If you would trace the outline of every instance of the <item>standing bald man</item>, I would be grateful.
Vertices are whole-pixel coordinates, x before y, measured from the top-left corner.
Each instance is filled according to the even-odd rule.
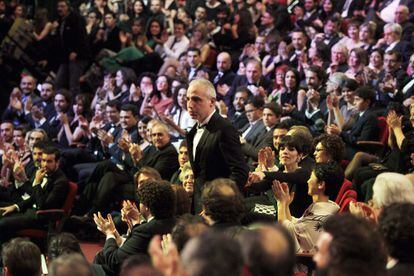
[[[197,213],[201,211],[201,205],[200,201],[202,188],[206,182],[219,178],[229,178],[235,181],[240,189],[245,185],[248,175],[248,168],[244,161],[240,143],[237,132],[229,121],[221,117],[215,109],[216,93],[212,83],[204,79],[198,79],[191,82],[187,92],[187,106],[190,116],[198,122],[187,135],[188,152],[195,179],[193,202],[193,210]]]

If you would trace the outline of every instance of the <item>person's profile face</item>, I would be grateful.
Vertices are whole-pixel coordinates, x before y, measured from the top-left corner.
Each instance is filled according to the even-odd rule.
[[[197,84],[193,84],[188,88],[187,93],[187,109],[191,118],[201,123],[213,112],[215,100],[207,95],[206,89],[201,85]]]
[[[329,247],[331,242],[333,238],[330,234],[326,232],[322,232],[320,235],[316,244],[316,252],[313,257],[313,261],[315,262],[317,269],[321,269],[322,270],[327,268],[329,264],[330,257],[329,252]]]

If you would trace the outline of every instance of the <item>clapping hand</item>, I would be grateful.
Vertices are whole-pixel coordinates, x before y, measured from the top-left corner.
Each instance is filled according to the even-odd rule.
[[[152,239],[149,246],[149,252],[153,266],[160,271],[166,276],[176,276],[183,275],[180,257],[178,250],[170,235],[166,235],[162,240],[160,235],[155,235]]]
[[[112,143],[113,143],[114,139],[114,137],[110,134],[109,134],[105,131],[101,129],[98,129],[97,134],[99,140],[101,140],[104,145],[107,146]]]
[[[127,223],[129,228],[132,229],[133,226],[141,223],[141,214],[138,209],[135,203],[133,203],[129,200],[125,200],[123,203],[123,207],[121,210],[121,219]]]
[[[341,131],[337,125],[332,124],[326,128],[326,132],[329,134],[334,135],[338,135],[342,132]]]
[[[129,151],[130,146],[131,142],[131,138],[129,134],[125,131],[124,130],[119,140],[118,141],[118,146],[122,151],[127,152]]]
[[[269,171],[269,169],[273,168],[275,164],[275,155],[271,148],[270,147],[266,147],[261,149],[260,148],[258,155],[258,159],[259,163],[258,167],[260,170],[261,171]]]
[[[388,114],[386,120],[389,127],[393,129],[397,128],[401,128],[402,122],[402,116],[398,116],[394,110],[390,110]]]
[[[111,215],[109,214],[107,215],[107,219],[103,218],[100,212],[97,213],[99,214],[94,214],[93,217],[94,221],[97,226],[97,229],[101,232],[106,235],[115,235],[117,231]]]
[[[277,180],[275,180],[273,181],[272,190],[273,194],[277,201],[283,204],[290,205],[294,198],[294,192],[289,193],[289,188],[287,183],[286,182],[282,182],[282,183]]]

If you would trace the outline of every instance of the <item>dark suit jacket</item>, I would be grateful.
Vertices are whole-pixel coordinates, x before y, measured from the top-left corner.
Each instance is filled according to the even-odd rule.
[[[221,85],[225,84],[229,86],[231,86],[233,81],[236,76],[236,75],[233,71],[229,70],[227,71],[225,71],[223,75],[219,78],[217,82],[214,82],[215,79],[218,74],[218,71],[213,72],[210,77],[210,81],[214,84],[215,87],[217,87],[217,85]]]
[[[352,127],[350,131],[346,132],[341,132],[340,136],[346,144],[346,156],[349,160],[357,150],[357,141],[377,141],[379,137],[378,120],[374,113],[370,110],[366,110],[363,115],[359,117]]]
[[[242,129],[248,122],[247,116],[246,116],[245,112],[240,113],[242,114],[236,114],[236,113],[229,118],[234,127],[238,130]]]
[[[195,125],[187,135],[188,152],[189,158],[193,171],[195,180],[193,201],[196,213],[200,210],[200,199],[202,190],[205,183],[220,177],[233,179],[241,190],[244,186],[247,180],[248,173],[248,169],[245,163],[241,149],[239,135],[229,121],[223,118],[216,112],[215,112],[208,123],[205,127],[204,132],[197,146],[195,160],[193,157],[193,142],[197,129]]]
[[[273,143],[273,134],[274,128],[271,128],[268,132],[265,126],[264,131],[262,131],[254,143],[246,143],[242,145],[242,150],[245,155],[249,158],[250,158],[249,162],[258,160],[258,153],[261,148],[268,147],[266,146],[272,147]]]
[[[78,60],[85,59],[89,58],[90,55],[88,39],[85,26],[85,21],[82,17],[72,11],[65,19],[59,21],[60,26],[58,28],[57,32],[59,37],[60,47],[60,58],[62,62],[69,62],[69,54],[72,52],[76,52]],[[63,31],[60,35],[60,27],[64,24]]]
[[[13,183],[6,188],[1,187],[0,190],[0,200],[2,205],[6,206],[17,203],[21,201],[22,201],[22,197],[26,192],[29,196],[30,195],[32,194],[33,190],[32,184],[34,180],[36,169],[33,162],[32,158],[26,165],[25,167],[25,171],[26,175],[29,180],[24,183],[23,185],[18,188],[17,189],[15,183]]]
[[[264,125],[263,120],[260,119],[255,123],[246,135],[245,138],[246,142],[250,143],[251,144],[256,144],[258,140],[258,138],[266,132],[266,129]],[[243,133],[250,127],[250,123],[248,123],[239,131],[242,133]]]
[[[118,140],[122,137],[122,130],[120,130],[115,137],[114,141],[115,141],[114,145],[111,147],[109,147],[108,151],[111,157],[111,161],[115,163],[115,164],[119,164],[125,166],[125,170],[128,171],[134,171],[133,166],[131,166],[131,163],[126,161],[126,156],[129,154],[126,154],[119,148],[117,144]],[[128,134],[129,134],[133,143],[137,143],[138,142],[138,138],[139,136],[137,126],[134,126],[128,130]]]
[[[414,50],[412,45],[411,41],[409,42],[402,40],[401,41],[397,43],[393,49],[394,50],[395,50],[402,54],[403,58],[403,66],[405,69],[405,66],[408,62],[410,58],[410,57]]]
[[[136,166],[138,170],[145,166],[151,167],[157,170],[160,174],[162,178],[166,180],[170,180],[173,174],[177,171],[179,167],[177,150],[175,148],[170,142],[165,147],[161,149],[157,149],[155,146],[151,145],[149,149],[145,152],[143,157]]]
[[[131,233],[121,247],[118,247],[115,239],[111,238],[106,241],[102,252],[104,257],[104,265],[108,267],[111,271],[116,272],[118,271],[123,261],[130,256],[140,254],[147,254],[147,250],[149,243],[154,236],[170,233],[175,224],[175,219],[171,218],[163,219],[155,219],[155,218],[149,222],[134,226]]]
[[[401,102],[403,97],[402,94],[398,93],[392,98],[386,93],[381,92],[378,86],[376,87],[377,93],[377,101],[374,103],[375,107],[380,107],[385,108],[389,103],[394,101],[397,102]],[[402,89],[402,86],[407,76],[404,70],[400,69],[395,71],[392,74],[395,79],[396,77],[397,83],[397,89]],[[380,81],[384,79],[385,77],[385,71],[381,71],[379,75],[379,79]]]
[[[235,78],[230,89],[224,98],[224,101],[230,110],[234,109],[232,102],[237,89],[240,86],[247,86],[249,85],[246,76],[242,76],[238,77],[235,77]],[[272,91],[273,87],[273,83],[269,80],[262,76],[261,76],[257,84],[257,87],[262,86],[268,94]]]
[[[69,190],[69,186],[67,178],[61,170],[58,169],[50,175],[47,179],[47,184],[42,188],[40,184],[33,188],[33,194],[26,200],[17,203],[21,212],[34,207],[32,205],[36,204],[36,210],[53,209],[58,209],[62,207],[67,197]]]

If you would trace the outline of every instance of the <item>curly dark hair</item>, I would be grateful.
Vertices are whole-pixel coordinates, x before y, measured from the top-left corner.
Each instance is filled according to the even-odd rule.
[[[157,219],[162,219],[169,218],[173,217],[174,211],[174,207],[175,195],[170,183],[167,181],[160,181],[153,180],[143,183],[138,189],[138,195],[141,203],[148,207],[152,215]]]
[[[345,152],[345,145],[341,138],[340,137],[336,135],[326,134],[322,134],[314,139],[314,146],[316,149],[316,145],[320,142],[325,150],[332,160],[338,163],[340,163],[342,160],[344,156]]]
[[[203,190],[201,198],[201,202],[204,209],[206,215],[211,217],[215,222],[222,222],[239,223],[241,218],[244,213],[243,197],[240,192],[234,181],[224,178],[218,178],[206,184],[205,188]]]
[[[358,218],[351,214],[347,213],[330,216],[324,225],[324,230],[333,236],[329,246],[329,251],[330,259],[328,265],[328,275],[387,275],[385,268],[386,262],[386,256],[379,232],[374,227],[370,222],[362,218]]]
[[[344,180],[344,174],[343,170],[339,164],[335,162],[331,162],[327,163],[316,163],[313,171],[315,175],[319,181],[325,181],[325,189],[324,194],[328,196],[330,200],[335,200],[335,199],[339,192],[339,190]]]
[[[388,253],[390,256],[399,260],[399,262],[408,262],[412,263],[414,260],[414,252],[412,249],[414,246],[414,221],[411,219],[414,215],[414,204],[408,203],[397,203],[389,206],[384,209],[379,219],[379,230],[383,237]]]

